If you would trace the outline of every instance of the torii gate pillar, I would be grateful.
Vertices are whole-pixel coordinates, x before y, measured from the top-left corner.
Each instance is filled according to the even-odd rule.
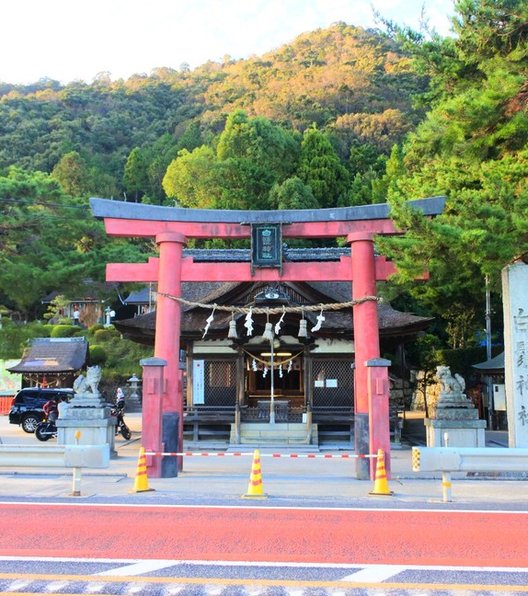
[[[158,291],[156,315],[156,329],[154,357],[166,360],[165,376],[166,388],[163,400],[163,412],[177,412],[179,416],[178,439],[178,452],[183,452],[183,403],[181,377],[179,367],[181,315],[181,309],[179,301],[169,298],[166,294],[176,297],[181,297],[181,274],[183,246],[186,242],[185,236],[176,232],[166,232],[156,235],[156,241],[159,247]],[[178,465],[181,470],[181,457]]]
[[[370,428],[370,424],[376,424],[377,419],[369,421],[369,382],[367,362],[380,357],[379,328],[377,305],[376,301],[366,301],[353,307],[354,344],[355,354],[354,394],[355,412],[354,420],[355,430],[355,450],[357,455],[365,455],[370,453],[370,435],[376,436],[378,432]],[[352,288],[352,294],[353,300],[360,300],[368,296],[376,296],[376,272],[373,234],[369,232],[356,232],[348,235],[347,240],[351,244]],[[370,465],[367,459],[359,457],[356,460],[356,471],[358,479],[370,479]]]

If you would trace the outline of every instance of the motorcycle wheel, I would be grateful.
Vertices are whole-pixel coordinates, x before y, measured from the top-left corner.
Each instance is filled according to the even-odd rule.
[[[120,428],[120,432],[123,438],[127,440],[130,440],[131,436],[131,432],[129,428],[123,423]]]
[[[51,435],[46,432],[46,429],[39,425],[38,425],[35,431],[36,438],[41,441],[46,441],[50,439]]]

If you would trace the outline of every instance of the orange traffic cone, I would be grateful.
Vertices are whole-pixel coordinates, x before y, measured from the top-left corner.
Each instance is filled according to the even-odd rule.
[[[261,471],[260,452],[258,449],[254,451],[250,478],[247,493],[241,496],[244,498],[267,498],[267,495],[263,491],[262,475]]]
[[[378,449],[377,455],[377,459],[375,477],[375,481],[373,489],[369,494],[372,495],[384,495],[389,496],[393,494],[393,492],[389,490],[388,482],[385,467],[385,454],[382,449]]]
[[[140,447],[136,474],[135,479],[134,488],[132,492],[142,492],[154,490],[149,488],[148,481],[146,460],[146,456],[144,447]]]

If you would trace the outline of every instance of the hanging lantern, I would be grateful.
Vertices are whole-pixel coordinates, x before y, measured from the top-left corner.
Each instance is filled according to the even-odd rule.
[[[307,326],[307,322],[305,318],[303,317],[300,321],[299,329],[298,333],[298,337],[303,338],[307,338],[308,336]]]
[[[237,339],[238,337],[236,325],[236,322],[234,318],[232,318],[229,323],[229,327],[228,336],[229,339]]]

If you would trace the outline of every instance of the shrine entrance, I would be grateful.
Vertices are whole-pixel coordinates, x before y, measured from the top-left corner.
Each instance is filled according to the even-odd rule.
[[[272,348],[268,357],[260,348],[270,346],[274,339],[271,323],[266,321],[260,342],[246,345],[247,357],[236,359],[236,378],[247,379],[247,386],[236,386],[236,424],[242,425],[243,409],[264,413],[270,405],[268,425],[274,424],[292,404],[301,403],[309,425],[318,402],[330,393],[345,401],[349,409],[354,404],[354,436],[356,456],[375,454],[379,448],[386,452],[386,470],[390,473],[390,462],[388,361],[380,358],[378,311],[376,282],[387,279],[395,270],[392,264],[374,252],[374,235],[399,233],[390,219],[388,205],[373,205],[333,209],[286,211],[218,211],[162,207],[91,198],[92,211],[96,217],[104,219],[107,233],[116,236],[154,237],[159,247],[159,258],[152,258],[145,264],[108,264],[107,281],[158,283],[154,358],[144,363],[143,386],[143,445],[147,451],[161,452],[165,417],[173,413],[179,418],[179,452],[183,449],[183,401],[180,359],[181,283],[186,282],[223,281],[240,282],[246,281],[275,283],[311,281],[316,282],[351,282],[352,300],[339,306],[352,309],[353,317],[355,369],[351,374],[352,353],[348,359],[348,374],[327,371],[336,358],[307,359],[305,350],[298,358],[299,379],[286,386],[274,361],[268,381],[244,374],[244,367],[253,366],[252,360],[275,358]],[[249,238],[252,243],[250,263],[204,263],[183,255],[183,248],[188,238]],[[315,262],[285,262],[282,255],[283,238],[331,238],[345,237],[350,245],[350,253],[331,265]],[[445,202],[441,197],[409,202],[410,206],[429,216],[441,213]],[[376,460],[358,457],[356,467],[358,479],[374,477]],[[148,474],[155,478],[163,475],[161,458],[147,458]],[[248,336],[253,334],[253,315],[258,309],[251,307],[243,309]],[[311,332],[318,330],[325,318],[322,309]],[[314,385],[306,386],[307,365],[321,369],[308,371]],[[262,312],[272,315],[282,311],[266,307]],[[283,312],[299,312],[298,307],[292,310],[282,306]],[[214,317],[212,313],[204,334]],[[277,405],[275,401],[291,402]]]

